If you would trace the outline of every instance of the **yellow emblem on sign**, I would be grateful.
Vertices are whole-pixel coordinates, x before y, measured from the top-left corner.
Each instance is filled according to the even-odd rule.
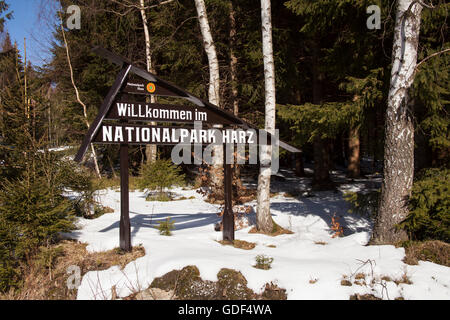
[[[150,82],[151,83],[148,83],[146,88],[149,93],[154,93],[156,90],[156,86],[155,84]]]

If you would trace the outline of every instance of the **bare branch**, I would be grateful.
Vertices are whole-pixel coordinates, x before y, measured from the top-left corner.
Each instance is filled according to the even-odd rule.
[[[447,48],[447,49],[434,53],[425,58],[419,62],[416,66],[416,71],[420,66],[420,65],[424,63],[430,59],[434,57],[450,51],[450,48]]]
[[[83,108],[83,113],[85,121],[85,123],[88,129],[90,125],[89,125],[87,113],[87,107],[85,103],[81,100],[78,88],[75,83],[73,70],[71,61],[70,56],[69,48],[63,25],[63,20],[62,15],[60,10],[59,14],[60,20],[60,25],[64,43],[66,51],[67,60],[69,68],[71,80],[74,89],[76,94],[76,98],[78,102]],[[94,147],[93,144],[90,144],[91,148],[91,150],[94,160],[95,169],[98,177],[101,178],[101,176],[97,160],[96,152]]]
[[[152,5],[143,7],[139,5],[125,0],[126,3],[116,0],[111,0],[112,2],[128,8],[132,8],[137,9],[139,10],[144,9],[144,10],[153,8],[173,2],[175,0],[168,0],[160,2],[157,4]]]

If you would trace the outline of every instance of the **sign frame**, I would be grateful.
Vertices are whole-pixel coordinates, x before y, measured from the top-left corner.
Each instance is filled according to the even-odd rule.
[[[119,93],[148,95],[169,94],[169,96],[185,99],[194,104],[198,110],[202,109],[214,119],[205,123],[212,124],[221,124],[227,126],[237,126],[243,129],[250,129],[257,130],[257,128],[231,113],[203,100],[141,68],[136,67],[129,60],[98,46],[91,51],[117,65],[121,68],[112,87],[107,94],[94,121],[90,126],[74,159],[77,163],[82,161],[90,144],[94,143],[104,120],[118,120],[120,125],[127,125],[128,120],[139,121],[156,121],[147,119],[135,119],[128,117],[111,116],[111,108],[114,103],[118,103],[116,99]],[[125,251],[131,251],[131,225],[129,215],[129,142],[120,143],[120,189],[121,195],[120,238],[120,248]],[[232,173],[231,164],[227,164],[227,149],[224,144],[224,191],[225,205],[223,217],[223,241],[234,241],[235,235],[234,214],[232,210]],[[128,77],[133,73],[147,82],[150,89],[146,92],[142,90],[131,92],[124,88],[129,87]],[[279,146],[288,151],[297,153],[301,151],[279,140]],[[271,134],[262,130],[267,134],[269,139],[275,138]],[[178,122],[171,120],[156,120],[162,122]],[[161,104],[152,104],[154,105],[165,106]],[[185,123],[190,121],[181,121]]]

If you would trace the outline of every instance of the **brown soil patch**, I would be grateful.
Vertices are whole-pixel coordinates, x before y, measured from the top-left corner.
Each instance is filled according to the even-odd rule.
[[[251,242],[249,242],[242,240],[238,240],[230,241],[222,240],[217,242],[221,243],[219,244],[225,245],[229,245],[234,247],[235,248],[243,249],[246,250],[250,250],[255,248],[256,244]]]

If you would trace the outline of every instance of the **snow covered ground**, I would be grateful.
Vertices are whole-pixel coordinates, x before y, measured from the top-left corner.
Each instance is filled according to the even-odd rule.
[[[294,199],[279,194],[271,199],[271,209],[275,222],[295,233],[273,237],[257,234],[248,234],[249,228],[237,231],[236,239],[257,243],[253,250],[244,250],[222,245],[215,240],[221,240],[221,232],[214,232],[214,224],[220,220],[216,215],[221,207],[204,202],[201,195],[194,190],[183,190],[179,188],[173,191],[182,196],[194,199],[166,202],[148,202],[142,192],[130,192],[130,214],[133,245],[143,244],[146,255],[129,264],[122,270],[116,266],[104,271],[92,271],[85,274],[78,290],[78,299],[111,299],[111,287],[115,285],[118,297],[124,297],[149,286],[153,279],[175,269],[180,269],[189,265],[197,266],[203,279],[217,282],[217,274],[221,268],[229,268],[241,271],[248,281],[248,287],[257,292],[262,292],[266,283],[273,282],[286,289],[289,299],[348,299],[353,294],[372,294],[384,299],[402,297],[406,299],[450,299],[450,268],[428,262],[421,262],[415,267],[403,263],[404,249],[391,246],[366,246],[369,239],[370,223],[362,217],[347,213],[347,205],[340,192],[315,192],[313,196]],[[79,219],[80,228],[69,236],[89,244],[87,250],[92,251],[110,250],[119,246],[120,192],[112,190],[103,190],[100,196],[103,205],[112,207],[116,211],[93,220]],[[173,237],[161,236],[156,228],[158,221],[170,217],[176,221]],[[263,254],[274,258],[271,270],[254,269],[255,256]],[[338,218],[345,231],[343,237],[332,238],[331,218],[334,214]],[[355,275],[365,273],[365,279],[357,280],[363,285],[342,286],[341,281],[345,279],[355,282]],[[383,276],[397,281],[406,276],[413,284],[402,283],[398,285],[391,281],[382,280]],[[359,186],[357,181],[351,185],[341,185],[340,190],[353,190]],[[300,190],[304,187],[299,179],[298,184]],[[248,205],[257,206],[253,202]]]

